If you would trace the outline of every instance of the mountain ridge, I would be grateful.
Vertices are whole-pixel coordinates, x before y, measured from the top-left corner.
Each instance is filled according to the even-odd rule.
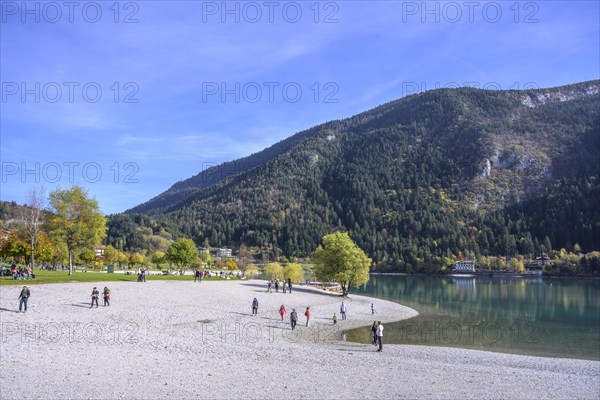
[[[175,234],[192,237],[197,243],[234,246],[245,244],[256,248],[268,257],[305,257],[314,249],[323,235],[337,229],[349,231],[356,242],[368,252],[380,270],[409,270],[463,254],[516,254],[523,251],[544,252],[549,242],[558,246],[568,245],[561,230],[552,227],[552,219],[565,222],[564,233],[572,233],[570,246],[577,242],[584,248],[600,248],[600,218],[598,208],[587,198],[596,192],[600,149],[598,142],[600,98],[598,81],[589,81],[556,88],[521,91],[493,91],[471,88],[439,89],[402,98],[345,119],[330,121],[301,132],[266,149],[235,173],[219,177],[207,185],[194,185],[192,178],[174,185],[175,191],[147,204],[146,211],[161,227]],[[572,221],[563,217],[560,204],[539,197],[556,197],[567,203],[575,201],[567,192],[572,185],[582,197],[576,201],[586,206]],[[526,217],[521,210],[536,201],[547,209],[548,216],[529,210],[535,218]],[[205,179],[200,172],[193,179]]]

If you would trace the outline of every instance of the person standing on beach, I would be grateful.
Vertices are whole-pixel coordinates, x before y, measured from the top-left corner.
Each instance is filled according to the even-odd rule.
[[[374,303],[371,303],[371,308],[372,314],[373,316],[376,312],[375,313]]]
[[[252,306],[252,313],[253,315],[257,315],[257,312],[259,303],[256,297],[253,299]]]
[[[285,280],[283,282],[283,293],[286,293],[286,284],[287,284]]]
[[[21,312],[23,305],[24,309],[23,313],[27,311],[27,307],[28,299],[30,296],[30,290],[26,287],[28,286],[23,286],[23,287],[18,298],[20,300],[19,305],[19,312]]]
[[[372,338],[372,343],[373,345],[377,345],[377,321],[373,321],[373,324],[371,328]]]
[[[90,308],[92,308],[95,302],[96,305],[96,308],[98,308],[98,304],[99,292],[95,286],[92,291],[91,298],[92,299]]]
[[[107,287],[106,286],[103,290],[103,306],[110,306],[110,296],[111,292],[109,288]]]
[[[333,320],[333,325],[336,325],[337,323],[337,317],[335,312],[333,315],[332,322]]]
[[[384,328],[381,322],[382,321],[378,321],[377,330],[378,352],[381,352],[382,350],[383,331]]]
[[[292,285],[291,278],[288,278],[288,284],[289,292],[291,295],[292,291]]]
[[[274,285],[275,285],[275,289],[277,293],[279,289],[279,283],[278,279],[276,279]]]
[[[267,291],[268,293],[272,293],[271,286],[272,288],[272,282],[270,279],[267,284]]]
[[[281,321],[285,320],[284,319],[285,313],[286,313],[286,309],[284,305],[281,305],[280,309],[279,310],[280,315],[281,317]]]
[[[290,315],[291,329],[294,330],[296,326],[298,318],[297,313],[295,309],[293,309]]]
[[[307,307],[305,312],[306,320],[306,327],[309,327],[310,316],[311,314],[310,309],[311,308]]]
[[[342,320],[346,320],[346,306],[344,302],[341,303],[340,311],[342,318]]]

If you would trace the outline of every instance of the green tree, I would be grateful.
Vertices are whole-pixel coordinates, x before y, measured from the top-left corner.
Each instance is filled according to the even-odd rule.
[[[108,265],[112,265],[119,262],[119,254],[120,252],[112,246],[110,245],[109,245],[105,248],[104,253],[104,259],[107,264]]]
[[[129,256],[127,253],[119,251],[118,254],[118,259],[119,269],[120,267],[121,269],[123,264],[127,264],[129,260]]]
[[[164,263],[166,259],[166,253],[157,250],[152,254],[151,258],[151,262],[155,264],[158,270],[159,268],[160,270],[160,264]]]
[[[205,249],[206,250],[202,250],[199,254],[200,260],[208,265],[210,265],[212,261],[212,258],[210,254],[209,250]]]
[[[144,264],[145,260],[145,258],[143,254],[138,252],[135,252],[129,255],[128,264],[133,268],[136,264],[140,265]]]
[[[99,245],[101,241],[106,235],[106,218],[100,213],[97,201],[89,197],[87,191],[76,185],[68,189],[62,190],[59,188],[50,194],[50,203],[53,213],[48,220],[50,235],[57,238],[66,244],[68,250],[69,266],[69,276],[73,271],[73,250],[80,248],[93,248]]]
[[[8,257],[12,257],[15,262],[18,262],[25,259],[28,253],[29,249],[28,243],[19,236],[18,231],[12,231],[8,236],[3,242],[0,252],[3,258]]]
[[[35,249],[35,256],[38,261],[51,263],[56,254],[56,246],[48,236],[45,232],[41,231],[38,234],[37,245]]]
[[[302,266],[296,263],[288,263],[284,268],[284,279],[291,279],[292,283],[297,283],[301,282],[304,278],[304,272]]]
[[[176,265],[182,272],[186,265],[191,265],[198,256],[198,252],[196,247],[194,243],[191,239],[185,238],[181,238],[172,243],[167,252],[167,259]]]
[[[265,266],[264,272],[265,274],[268,279],[277,279],[282,280],[284,276],[283,269],[283,267],[278,263],[270,263]]]
[[[96,255],[94,250],[88,249],[84,249],[79,253],[78,257],[81,262],[86,266],[90,266],[90,264],[93,264],[96,259]]]
[[[312,260],[316,263],[315,271],[317,278],[321,281],[334,281],[340,284],[343,296],[347,296],[351,287],[362,285],[369,281],[369,271],[373,261],[366,255],[364,251],[357,246],[347,233],[336,232],[323,237],[323,246],[319,246],[312,255]]]

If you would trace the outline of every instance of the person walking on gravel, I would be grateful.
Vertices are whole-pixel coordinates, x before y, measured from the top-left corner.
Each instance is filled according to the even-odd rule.
[[[294,330],[296,326],[298,318],[297,313],[295,309],[293,309],[290,315],[291,329]]]
[[[103,290],[103,306],[110,306],[110,298],[111,292],[109,288],[107,287],[106,286]]]
[[[27,311],[27,307],[28,299],[30,296],[30,290],[26,287],[28,286],[23,286],[22,290],[18,298],[20,300],[19,305],[19,312],[22,312],[22,308],[24,305],[24,309],[23,313]]]
[[[90,308],[92,308],[95,303],[96,307],[97,308],[98,308],[98,304],[99,292],[95,286],[92,291],[91,298],[91,304]]]
[[[342,320],[346,320],[346,306],[344,302],[342,302],[340,308],[340,313],[342,317]]]
[[[292,291],[292,285],[291,278],[288,278],[288,284],[289,292],[291,295]]]
[[[253,299],[252,306],[252,312],[253,316],[256,315],[257,315],[257,311],[258,309],[259,303],[256,297]]]
[[[305,312],[306,320],[306,327],[309,327],[309,323],[311,314],[310,309],[311,308],[307,307]]]

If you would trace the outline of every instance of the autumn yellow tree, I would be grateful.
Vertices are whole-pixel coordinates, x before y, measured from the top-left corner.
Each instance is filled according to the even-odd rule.
[[[373,261],[366,255],[364,251],[357,246],[347,233],[336,232],[323,237],[323,246],[319,246],[312,255],[312,260],[316,263],[315,272],[318,280],[323,281],[333,281],[339,283],[341,287],[343,296],[347,296],[351,287],[362,285],[369,281],[369,271]]]
[[[265,266],[264,272],[268,280],[269,279],[277,279],[282,280],[284,276],[284,274],[283,267],[278,263],[270,263]]]
[[[285,266],[284,271],[284,279],[286,280],[290,278],[293,283],[297,283],[301,282],[304,278],[304,272],[302,266],[296,263],[289,263]]]

